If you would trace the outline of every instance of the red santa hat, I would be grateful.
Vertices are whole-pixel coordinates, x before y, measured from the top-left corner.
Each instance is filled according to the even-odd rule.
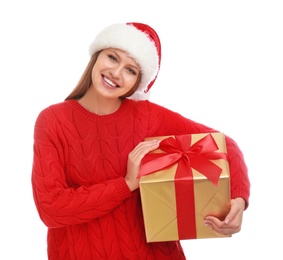
[[[91,56],[98,51],[108,48],[117,48],[125,51],[133,58],[134,58],[139,65],[142,73],[141,81],[135,93],[130,98],[138,100],[149,98],[149,91],[155,81],[159,71],[161,58],[161,45],[160,40],[155,30],[146,24],[130,22],[132,23],[120,23],[111,25],[102,30],[96,37],[88,49]]]

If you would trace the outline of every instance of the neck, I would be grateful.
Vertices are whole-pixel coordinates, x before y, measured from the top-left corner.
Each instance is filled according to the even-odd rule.
[[[121,104],[122,100],[118,98],[112,99],[111,98],[99,97],[93,93],[92,88],[90,88],[83,97],[78,100],[79,103],[87,110],[98,115],[106,115],[111,114],[117,111],[119,108]]]

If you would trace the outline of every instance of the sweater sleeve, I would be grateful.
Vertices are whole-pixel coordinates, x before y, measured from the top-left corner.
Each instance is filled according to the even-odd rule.
[[[156,117],[152,116],[152,129],[154,129],[155,133],[151,133],[151,136],[157,135],[186,134],[206,133],[213,132],[219,132],[219,131],[205,125],[186,118],[181,115],[177,113],[161,107],[152,105],[155,112],[155,116]],[[235,141],[230,137],[226,135],[226,143],[228,159],[230,171],[231,194],[231,198],[242,197],[246,202],[246,209],[249,205],[250,189],[250,183],[248,173],[248,169],[244,159],[244,155]],[[158,124],[155,122],[160,122],[161,127],[158,128]]]
[[[250,183],[248,175],[248,169],[242,152],[236,142],[229,136],[225,135],[227,152],[230,172],[230,188],[231,198],[233,199],[237,197],[240,197],[244,199],[246,203],[246,209],[249,205],[250,189]],[[188,119],[184,119],[181,115],[176,116],[179,118],[176,123],[177,129],[183,129],[181,121],[185,120],[187,122],[182,124],[185,125],[185,129],[186,133],[200,133],[215,132],[219,132],[219,131],[199,123],[193,121]]]
[[[244,159],[244,156],[242,152],[237,144],[231,137],[227,136],[226,137],[226,142],[228,158],[230,171],[231,193],[231,198],[233,199],[237,197],[242,197],[246,202],[246,208],[247,208],[249,204],[250,190],[250,181],[248,175],[248,169]]]
[[[39,115],[35,124],[34,133],[34,151],[32,173],[32,185],[34,200],[40,217],[46,226],[53,228],[84,223],[107,214],[132,195],[123,177],[121,177],[90,186],[81,186],[77,188],[70,188],[66,181],[64,170],[58,150],[58,141],[55,135],[55,130],[50,129],[50,121],[55,120],[51,117],[48,117],[49,114],[45,111]]]
[[[226,145],[229,165],[230,173],[230,188],[231,198],[233,199],[237,197],[240,197],[244,199],[246,203],[246,209],[249,205],[250,189],[250,183],[248,175],[248,169],[242,152],[236,142],[229,136],[225,135]],[[219,132],[219,131],[199,123],[195,122],[191,120],[185,119],[186,123],[186,133],[200,133],[215,132]],[[181,125],[179,122],[177,125],[181,129]],[[179,116],[181,121],[183,121],[183,117]]]

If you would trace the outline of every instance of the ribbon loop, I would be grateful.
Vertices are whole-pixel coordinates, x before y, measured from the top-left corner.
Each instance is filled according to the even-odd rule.
[[[173,137],[169,137],[162,140],[159,145],[159,149],[163,151],[162,153],[152,154],[146,155],[142,162],[138,177],[144,176],[157,171],[171,166],[181,160],[187,161],[187,166],[193,168],[202,174],[208,179],[215,185],[217,185],[219,179],[222,171],[222,169],[211,161],[217,159],[226,159],[227,155],[224,153],[217,152],[218,148],[217,144],[210,133],[198,141],[191,145],[191,135],[181,135]],[[183,168],[180,170],[189,170]]]

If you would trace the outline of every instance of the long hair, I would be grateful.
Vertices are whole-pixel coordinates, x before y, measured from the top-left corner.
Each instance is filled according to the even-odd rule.
[[[92,55],[88,64],[78,83],[74,89],[72,91],[65,99],[65,100],[78,99],[84,96],[84,95],[90,87],[92,84],[92,70],[97,60],[100,50]],[[141,71],[138,76],[138,78],[135,84],[131,90],[124,95],[119,98],[123,99],[132,95],[137,89],[141,80]]]
[[[82,97],[87,91],[90,87],[92,83],[92,78],[91,76],[93,67],[96,61],[99,54],[99,52],[97,52],[92,55],[88,64],[78,83],[74,89],[72,91],[65,99],[65,100],[78,99]]]

